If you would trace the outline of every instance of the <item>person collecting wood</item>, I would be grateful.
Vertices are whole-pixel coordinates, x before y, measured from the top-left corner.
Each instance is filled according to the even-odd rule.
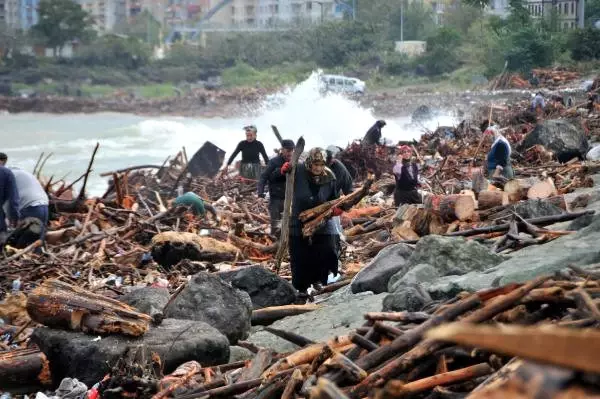
[[[196,194],[192,192],[187,192],[180,195],[173,200],[170,205],[173,207],[182,206],[189,206],[197,217],[204,218],[207,211],[212,214],[215,220],[218,221],[217,213],[214,207],[208,204],[206,204],[202,198]]]
[[[254,180],[258,180],[261,174],[260,156],[262,156],[266,165],[269,161],[269,159],[264,146],[263,143],[257,140],[257,128],[253,125],[244,127],[246,140],[239,142],[236,148],[230,157],[225,168],[223,169],[222,174],[225,175],[236,157],[241,151],[242,155],[240,168],[239,172],[241,177]]]
[[[412,156],[412,148],[406,145],[402,145],[399,149],[399,154],[400,158],[396,163],[393,169],[393,171],[395,178],[394,205],[398,207],[403,204],[418,204],[422,202],[421,196],[417,189],[419,183],[418,176],[418,166],[416,162],[416,158]]]
[[[339,197],[335,176],[331,170],[326,167],[326,152],[320,148],[313,148],[309,152],[305,162],[297,166],[295,173],[294,193],[290,223],[289,251],[293,286],[300,292],[299,299],[307,298],[307,290],[312,285],[317,289],[322,285],[327,284],[328,274],[338,275],[338,258],[335,240],[336,230],[332,219],[327,220],[324,225],[309,238],[303,237],[302,232],[302,224],[298,217],[302,212]],[[281,168],[281,173],[288,173],[291,169],[291,163],[287,162]],[[332,216],[340,216],[343,211],[334,207]]]
[[[514,173],[510,161],[511,151],[511,147],[509,142],[501,133],[499,128],[495,125],[491,125],[484,131],[484,135],[488,135],[493,136],[494,141],[493,142],[490,150],[487,156],[487,171],[488,177],[495,177],[502,176],[508,179],[514,178]]]
[[[269,192],[269,211],[271,227],[271,235],[280,236],[281,219],[284,208],[286,179],[286,175],[287,169],[282,169],[283,165],[291,160],[295,145],[292,140],[286,139],[281,141],[281,148],[278,155],[269,161],[266,169],[262,174],[259,181],[257,189],[257,194],[259,198],[265,198],[265,187],[268,182]]]

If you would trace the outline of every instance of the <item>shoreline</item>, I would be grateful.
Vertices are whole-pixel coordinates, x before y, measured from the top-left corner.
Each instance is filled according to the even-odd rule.
[[[11,97],[0,96],[0,110],[11,114],[30,113],[71,114],[80,113],[87,114],[109,112],[134,114],[141,116],[174,116],[207,118],[230,117],[241,114],[249,115],[263,109],[268,96],[283,90],[250,89],[233,89],[214,91],[200,90],[184,96],[157,99],[115,98],[88,98],[63,96]],[[449,92],[426,92],[416,93],[411,90],[392,89],[368,93],[361,97],[348,99],[371,111],[379,117],[396,117],[409,116],[419,107],[424,105],[436,110],[443,110],[461,113],[468,113],[486,102],[501,103],[530,99],[534,90],[501,90],[497,91],[481,90],[460,90]],[[583,95],[583,91],[567,87],[557,91],[576,97]]]

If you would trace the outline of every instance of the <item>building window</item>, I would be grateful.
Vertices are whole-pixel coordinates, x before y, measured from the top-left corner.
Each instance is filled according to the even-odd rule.
[[[567,15],[568,15],[568,3],[564,3],[564,14]]]
[[[571,14],[575,15],[575,2],[571,2]]]
[[[568,29],[568,24],[566,21],[564,24],[564,31],[567,31]]]
[[[308,1],[306,5],[307,10],[312,10],[312,1]]]
[[[575,28],[575,22],[571,22],[571,27],[572,29]]]

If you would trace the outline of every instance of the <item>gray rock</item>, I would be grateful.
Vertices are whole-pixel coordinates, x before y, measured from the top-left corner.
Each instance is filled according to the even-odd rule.
[[[292,285],[287,281],[281,278],[274,273],[260,266],[251,266],[226,272],[216,273],[222,279],[232,284],[232,286],[248,293],[252,301],[254,309],[258,309],[266,307],[287,305],[293,303],[296,299],[296,291]]]
[[[395,292],[386,296],[383,301],[383,312],[394,311],[407,311],[414,312],[422,310],[424,306],[432,300],[428,293],[424,290],[417,286],[400,286]]]
[[[482,270],[498,264],[505,260],[505,258],[489,251],[488,248],[474,241],[469,241],[462,237],[446,237],[431,235],[421,239],[417,244],[414,252],[408,261],[409,267],[424,263],[432,266],[437,270],[440,275],[458,274],[459,275],[475,270]]]
[[[136,289],[131,292],[124,295],[119,300],[138,309],[141,312],[150,315],[155,322],[159,323],[163,318],[163,310],[170,298],[169,292],[166,288],[154,287],[145,287]]]
[[[565,162],[575,157],[579,157],[580,159],[584,159],[589,147],[588,141],[582,129],[564,120],[547,120],[537,124],[534,130],[525,137],[518,149],[521,151],[537,144],[541,144],[556,155],[560,162]]]
[[[581,216],[574,220],[569,223],[566,230],[573,231],[578,231],[592,224],[596,220],[600,219],[600,215],[590,214],[585,215]]]
[[[379,252],[377,256],[355,276],[351,284],[352,293],[371,291],[377,294],[386,292],[390,278],[402,270],[406,270],[407,260],[414,251],[411,247],[405,244],[397,244],[385,248]]]
[[[388,287],[388,292],[395,292],[400,287],[410,286],[426,282],[430,282],[440,277],[439,271],[429,264],[418,264],[405,273],[399,273],[395,275],[390,279]]]
[[[117,335],[106,336],[98,340],[95,336],[77,332],[45,328],[36,328],[32,335],[32,342],[38,345],[48,358],[54,383],[58,383],[65,377],[76,378],[90,386],[100,381],[117,361],[125,356],[129,350],[142,346],[146,349],[147,359],[155,351],[160,357],[167,374],[186,361],[195,360],[204,366],[223,364],[229,360],[229,343],[226,337],[214,328],[203,322],[171,319],[165,319],[160,326],[151,328],[144,336],[136,338]]]
[[[333,305],[323,304],[322,308],[305,314],[284,318],[273,323],[270,327],[296,333],[317,342],[323,342],[337,335],[343,335],[364,324],[364,313],[371,311],[380,311],[382,302],[385,294],[377,295],[360,295],[348,298],[342,303]],[[271,334],[265,331],[258,331],[251,335],[247,340],[259,346],[269,348],[280,353],[296,350],[297,346]]]
[[[512,258],[482,272],[473,272],[458,276],[446,276],[430,283],[423,284],[434,299],[452,296],[462,290],[473,291],[490,287],[493,283],[504,285],[513,282],[523,282],[542,275],[548,275],[560,270],[571,264],[582,267],[595,263],[600,262],[600,250],[598,246],[600,239],[600,219],[596,219],[587,227],[574,234],[557,239],[543,245],[526,247],[518,252]]]
[[[228,363],[233,363],[233,362],[249,360],[253,359],[254,355],[255,354],[251,351],[245,348],[237,346],[230,346],[230,355]]]
[[[200,272],[192,277],[187,285],[165,311],[165,316],[171,318],[203,321],[216,328],[228,337],[231,343],[235,344],[238,340],[245,339],[248,335],[252,310],[252,303],[247,293],[236,289],[218,277],[205,272]]]
[[[546,216],[550,216],[559,215],[565,212],[562,209],[554,205],[544,201],[537,199],[531,199],[533,200],[523,201],[518,203],[514,205],[514,210],[522,217],[526,219]]]

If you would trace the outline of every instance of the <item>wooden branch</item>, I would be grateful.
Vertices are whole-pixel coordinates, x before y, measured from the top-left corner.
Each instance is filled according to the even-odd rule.
[[[91,173],[91,169],[97,152],[99,147],[99,143],[96,143],[96,145],[94,149],[90,160],[87,168],[82,186],[78,196],[77,195],[77,199],[81,199],[79,200],[85,199],[86,195],[85,194],[85,190],[86,188],[89,175]]]
[[[320,306],[315,304],[308,304],[304,305],[290,305],[276,306],[253,310],[251,319],[252,325],[267,325],[285,317],[302,314],[316,310],[320,308]]]
[[[281,263],[285,254],[288,249],[289,241],[289,225],[291,214],[291,210],[294,192],[295,178],[296,170],[299,159],[304,150],[305,142],[303,137],[300,137],[297,142],[291,160],[291,170],[286,179],[284,206],[282,217],[282,225],[279,246],[276,254],[275,265],[275,273],[279,274]]]
[[[600,364],[597,360],[597,354],[600,349],[600,333],[594,330],[576,330],[567,328],[553,327],[546,328],[511,326],[496,327],[475,325],[466,323],[454,323],[429,332],[428,337],[432,339],[449,341],[472,347],[476,347],[501,353],[512,356],[516,356],[571,369],[594,373],[600,373]],[[530,344],[535,341],[535,345]]]
[[[386,384],[385,388],[376,395],[376,399],[398,398],[402,398],[432,389],[438,386],[455,384],[459,382],[466,381],[491,374],[495,371],[486,363],[481,363],[476,365],[452,371],[439,374],[426,378],[408,383],[404,383],[396,380],[390,381]]]
[[[265,327],[264,330],[271,333],[296,345],[302,347],[309,345],[315,344],[315,342],[305,337],[298,334],[287,331],[282,330],[269,327]]]
[[[405,312],[370,312],[365,314],[365,319],[370,320],[380,320],[402,322],[413,322],[420,323],[429,320],[431,316],[424,312]]]

